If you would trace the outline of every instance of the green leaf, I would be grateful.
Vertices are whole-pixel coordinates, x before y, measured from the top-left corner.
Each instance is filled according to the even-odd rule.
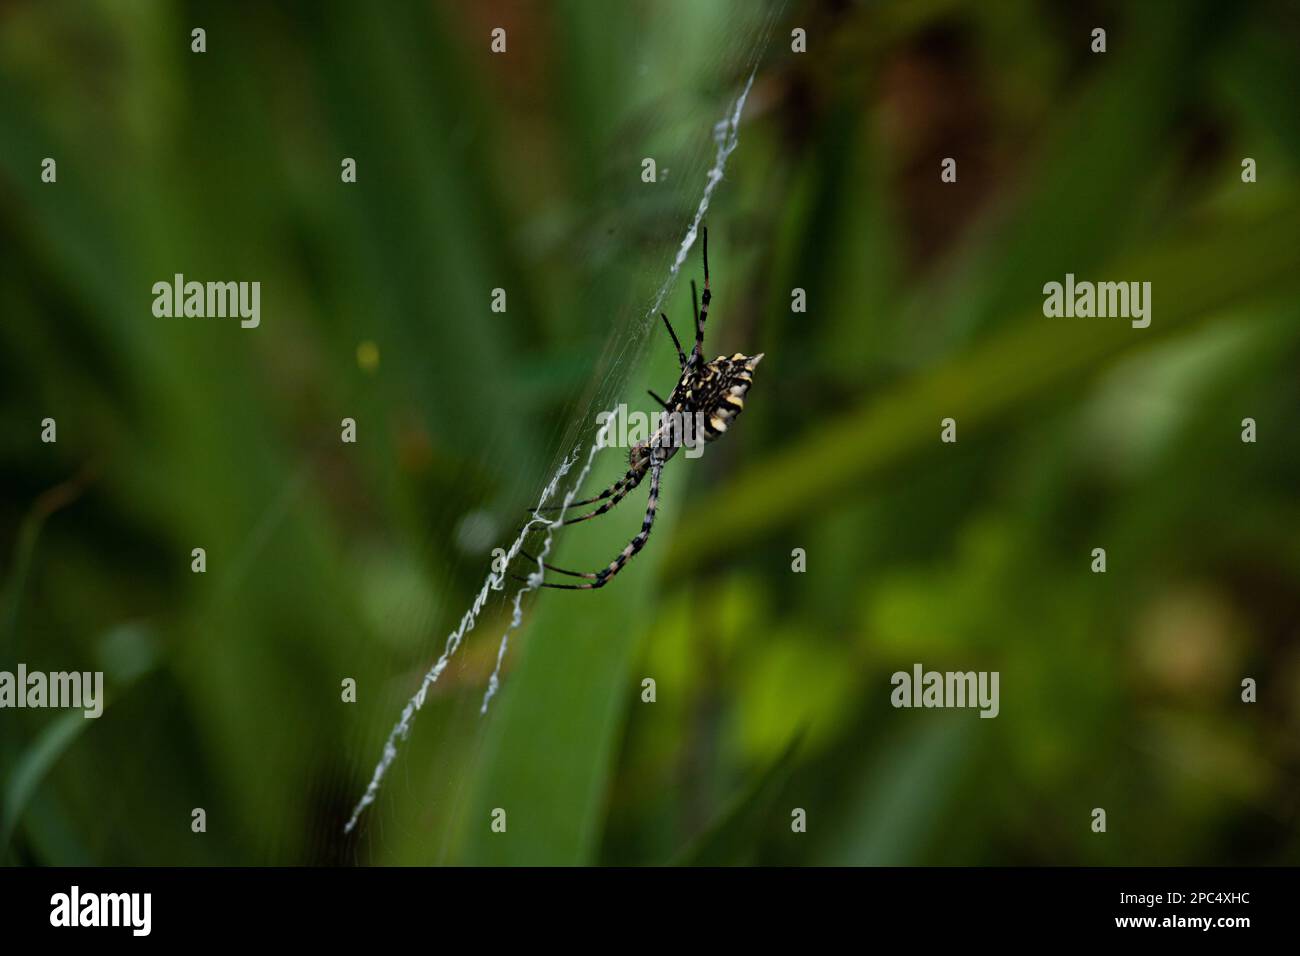
[[[681,853],[674,864],[711,866],[743,865],[751,863],[763,841],[763,833],[771,824],[774,804],[794,770],[796,756],[805,733],[801,731],[795,734],[782,752],[767,769],[757,775],[714,824]]]
[[[611,587],[594,591],[543,591],[527,597],[532,620],[510,638],[516,662],[503,673],[501,691],[489,709],[481,759],[475,764],[470,799],[461,823],[463,863],[496,865],[579,865],[595,860],[616,745],[627,709],[640,695],[639,683],[630,672],[639,639],[648,632],[653,640],[652,594],[660,551],[648,547]],[[563,539],[564,549],[554,560],[560,567],[599,567],[626,544],[639,525],[636,504],[623,514],[606,522],[588,522],[583,539]],[[623,467],[623,459],[607,453],[599,463],[607,471],[592,478],[611,477]],[[498,625],[471,636],[495,649],[502,633]],[[496,808],[507,811],[507,832],[495,834],[488,824]],[[653,534],[669,537],[671,517],[662,512]],[[594,479],[587,488],[604,486]]]
[[[7,851],[10,839],[28,802],[47,773],[77,738],[89,722],[81,710],[72,710],[61,714],[47,726],[19,758],[5,785],[3,816],[0,820],[0,852]]]
[[[943,815],[962,766],[973,758],[972,729],[986,721],[970,721],[967,714],[950,714],[939,720],[918,726],[896,741],[863,771],[850,802],[854,810],[843,817],[834,835],[822,843],[825,857],[818,862],[835,865],[902,865],[916,860]]]

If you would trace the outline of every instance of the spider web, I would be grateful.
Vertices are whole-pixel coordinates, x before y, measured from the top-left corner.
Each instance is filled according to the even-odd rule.
[[[377,798],[385,779],[432,687],[440,680],[494,595],[505,591],[511,614],[500,635],[494,666],[478,709],[484,715],[501,686],[501,670],[512,636],[522,627],[524,596],[539,590],[543,579],[543,564],[552,549],[554,534],[589,476],[614,420],[611,415],[593,438],[583,438],[587,423],[596,420],[592,408],[612,408],[615,398],[622,393],[656,323],[657,318],[691,252],[717,190],[725,176],[728,160],[739,144],[740,123],[779,9],[774,7],[743,39],[745,79],[712,129],[712,162],[704,173],[698,200],[683,233],[648,304],[625,332],[613,335],[606,351],[606,369],[583,414],[570,425],[570,435],[550,477],[538,495],[531,517],[505,549],[505,558],[494,561],[473,600],[445,640],[442,650],[402,709],[399,718],[388,733],[371,777],[343,829],[350,834]],[[521,584],[508,579],[507,570],[521,550],[527,537],[540,527],[545,533],[536,555],[537,567]],[[552,518],[541,517],[537,511],[558,497],[559,505]]]

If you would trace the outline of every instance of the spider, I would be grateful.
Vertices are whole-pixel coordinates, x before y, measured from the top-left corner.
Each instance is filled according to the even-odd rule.
[[[649,472],[650,486],[647,507],[641,530],[609,565],[595,572],[574,572],[543,563],[546,570],[587,580],[581,584],[542,583],[542,587],[576,590],[597,589],[608,583],[646,544],[655,519],[663,467],[687,441],[696,440],[690,433],[693,422],[699,422],[705,443],[719,438],[744,408],[744,398],[751,384],[753,371],[764,356],[760,353],[751,357],[739,353],[705,362],[702,352],[705,325],[711,300],[707,248],[707,228],[703,229],[702,247],[704,280],[702,297],[697,297],[695,282],[691,282],[696,335],[695,344],[689,355],[684,352],[667,314],[660,313],[677,353],[681,374],[667,401],[652,392],[648,393],[664,408],[656,430],[647,440],[634,444],[629,453],[629,469],[621,479],[591,498],[571,503],[576,507],[604,502],[592,511],[564,521],[564,526],[579,523],[607,513],[635,489]],[[561,506],[555,505],[538,510],[553,510]]]

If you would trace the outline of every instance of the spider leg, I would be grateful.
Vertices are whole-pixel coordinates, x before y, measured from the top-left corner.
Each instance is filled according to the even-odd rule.
[[[681,348],[680,342],[666,314],[661,311],[661,317],[673,341],[679,360],[680,367],[685,367],[686,362],[686,358]]]
[[[699,308],[698,291],[696,283],[692,278],[691,283],[693,311],[693,315],[698,322]]]
[[[601,506],[588,513],[572,518],[566,518],[562,524],[566,526],[583,522],[607,513],[623,500],[627,495],[639,485],[645,473],[644,469],[638,471],[630,469],[625,478],[614,486],[619,489]]]
[[[571,507],[577,505],[589,504],[598,501],[606,502],[591,512],[563,520],[562,525],[576,524],[604,514],[611,510],[639,485],[645,474],[645,466],[638,468],[631,468],[621,479],[597,496],[584,502],[571,503]],[[554,509],[560,506],[546,506],[547,509]]]
[[[577,572],[564,569],[545,562],[541,562],[541,566],[548,570],[565,575],[589,579],[593,579],[597,577],[596,573]],[[521,549],[519,553],[533,563],[537,564],[539,560]]]
[[[561,584],[557,584],[548,582],[544,582],[538,586],[545,588],[558,589],[593,589],[601,585],[596,584],[571,585]]]
[[[668,403],[652,390],[648,390],[648,394],[653,398],[666,410],[669,408]]]
[[[707,319],[708,309],[711,301],[707,249],[708,234],[707,227],[702,227],[702,241],[704,276],[702,298],[699,311],[696,317],[696,341],[691,357],[698,357],[702,355],[702,348],[704,337],[704,326]]]
[[[596,503],[604,500],[618,493],[628,481],[635,477],[638,484],[645,471],[641,469],[641,476],[637,475],[637,469],[629,469],[625,475],[613,484],[596,495],[588,499],[578,500],[569,503],[568,507],[574,508]],[[560,504],[553,504],[540,506],[533,511],[537,512],[558,510],[563,506]]]
[[[590,579],[590,583],[570,585],[543,582],[541,586],[554,589],[596,589],[602,587],[612,579],[643,547],[650,534],[655,519],[662,467],[662,462],[656,459],[650,466],[651,480],[646,513],[641,530],[609,565],[599,571],[587,574],[553,569],[566,574]]]

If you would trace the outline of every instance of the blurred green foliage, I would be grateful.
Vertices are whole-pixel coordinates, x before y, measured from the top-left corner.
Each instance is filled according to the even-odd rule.
[[[0,9],[0,452],[2,456],[0,669],[104,669],[110,706],[96,722],[53,711],[0,711],[3,860],[12,863],[1296,863],[1300,724],[1299,220],[1300,31],[1291,3],[695,3],[101,3],[11,2]],[[712,127],[758,57],[760,66],[739,143],[709,216],[714,296],[708,348],[767,353],[741,421],[700,460],[671,463],[652,542],[615,584],[597,593],[530,596],[491,713],[477,711],[510,605],[498,594],[426,705],[358,835],[340,833],[389,728],[561,456],[591,437],[597,408],[671,387],[676,362],[644,314],[702,190]],[[151,284],[180,272],[191,278],[262,281],[262,326],[153,317]],[[1000,670],[1001,715],[891,708],[889,675],[918,661],[931,670]],[[1153,284],[1153,324],[1042,317],[1042,286],[1067,274]],[[644,498],[635,494],[618,513],[560,535],[556,563],[596,568],[635,533]],[[614,450],[598,458],[593,490],[626,467]],[[668,311],[686,329],[690,294],[679,282]],[[656,156],[662,181],[641,183],[642,157]],[[939,443],[939,420],[957,419],[958,443]],[[357,184],[339,182],[343,156],[358,159]],[[1090,832],[1092,807],[1108,809],[1107,835]],[[343,417],[358,421],[358,444],[339,443]],[[507,54],[487,49],[494,26],[507,28]],[[1107,548],[1108,573],[1090,573],[1092,548]],[[190,833],[191,808],[206,808],[208,833]],[[1239,701],[1246,676],[1259,681],[1259,703]],[[508,810],[507,834],[488,830],[494,807]],[[58,420],[58,444],[39,442],[45,417]],[[789,52],[794,27],[807,30],[809,53]],[[1088,49],[1096,25],[1109,31],[1105,55]],[[39,180],[45,156],[58,159],[57,184]],[[938,180],[946,156],[958,158],[958,182]],[[190,549],[202,546],[209,571],[190,573]],[[193,27],[207,30],[207,53],[189,52]],[[344,677],[358,680],[358,703],[340,702]],[[1257,420],[1258,443],[1240,441],[1242,418]],[[1259,182],[1241,182],[1242,158],[1257,160]],[[508,290],[508,312],[489,310],[496,287]],[[807,290],[808,312],[791,312],[793,288]]]

